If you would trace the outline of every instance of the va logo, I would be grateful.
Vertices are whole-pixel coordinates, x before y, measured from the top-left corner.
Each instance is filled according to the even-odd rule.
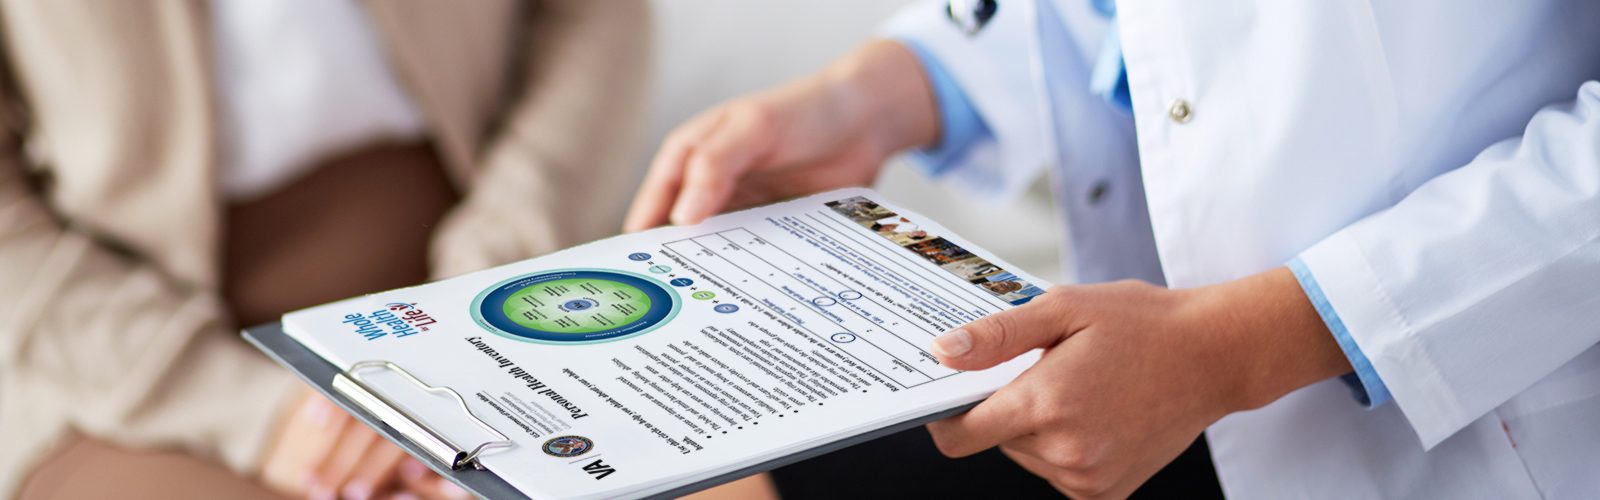
[[[602,479],[617,471],[613,467],[603,463],[601,459],[596,459],[590,463],[583,466],[583,470],[588,474],[593,475],[595,480]]]
[[[545,442],[542,447],[543,451],[548,455],[560,458],[569,458],[582,455],[594,447],[593,440],[580,436],[570,435],[553,438]]]

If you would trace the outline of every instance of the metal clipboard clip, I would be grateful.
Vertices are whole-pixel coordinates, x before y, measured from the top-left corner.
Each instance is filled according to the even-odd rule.
[[[477,459],[486,451],[514,446],[515,442],[471,412],[462,396],[453,389],[428,385],[398,365],[388,361],[375,360],[355,363],[348,369],[335,375],[331,385],[333,389],[396,430],[401,435],[453,470],[469,468],[484,469]],[[448,395],[458,404],[463,412],[480,427],[498,436],[499,440],[484,442],[470,448],[457,445],[449,438],[429,425],[411,411],[376,391],[360,376],[362,372],[380,369],[398,373],[410,383],[428,393]]]

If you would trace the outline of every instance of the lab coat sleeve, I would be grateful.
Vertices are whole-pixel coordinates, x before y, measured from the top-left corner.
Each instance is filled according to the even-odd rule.
[[[1462,167],[1427,181],[1393,206],[1338,231],[1299,255],[1361,351],[1365,354],[1426,448],[1430,448],[1521,392],[1600,341],[1600,181],[1600,81],[1582,84],[1574,101],[1540,110],[1520,137],[1499,142]]]
[[[1045,119],[1048,109],[1035,82],[1036,32],[1033,2],[1004,2],[986,25],[975,33],[967,34],[948,19],[944,0],[927,0],[906,7],[886,24],[882,35],[905,44],[916,53],[928,71],[940,71],[964,103],[971,108],[987,133],[977,133],[963,144],[943,143],[928,151],[913,153],[912,158],[930,169],[938,178],[980,199],[1008,199],[1024,190],[1049,160],[1052,148]],[[945,119],[947,101],[941,100],[941,119]],[[953,128],[948,124],[941,124],[941,130]]]
[[[958,166],[975,143],[993,141],[993,134],[973,107],[970,100],[937,58],[914,40],[900,38],[899,42],[915,54],[932,89],[938,111],[939,133],[936,145],[908,152],[907,157],[928,175],[936,178]]]

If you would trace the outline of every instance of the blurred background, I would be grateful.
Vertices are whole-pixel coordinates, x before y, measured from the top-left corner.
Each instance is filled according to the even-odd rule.
[[[648,137],[638,159],[642,169],[663,137],[676,125],[716,103],[741,94],[770,87],[814,72],[871,36],[894,11],[912,1],[904,0],[825,0],[802,2],[753,2],[741,0],[652,0],[656,25],[653,44],[654,80],[651,86]],[[1060,226],[1042,177],[1024,199],[1001,206],[973,202],[952,189],[937,184],[901,161],[890,167],[877,186],[889,199],[934,219],[1017,266],[1037,276],[1058,283],[1072,281],[1061,265]]]

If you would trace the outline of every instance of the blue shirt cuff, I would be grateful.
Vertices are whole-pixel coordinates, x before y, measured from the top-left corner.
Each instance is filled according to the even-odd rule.
[[[907,47],[918,59],[932,87],[938,112],[940,131],[938,141],[934,146],[909,152],[908,157],[930,176],[942,175],[955,166],[971,146],[981,140],[993,137],[991,132],[958,84],[935,56],[914,40],[899,37],[895,40]]]
[[[1302,260],[1296,257],[1287,264],[1307,296],[1332,334],[1353,368],[1354,372],[1340,377],[1352,390],[1354,396],[1360,403],[1369,407],[1376,407],[1392,400],[1392,396],[1368,359],[1360,349],[1335,310],[1324,294],[1314,275]]]

